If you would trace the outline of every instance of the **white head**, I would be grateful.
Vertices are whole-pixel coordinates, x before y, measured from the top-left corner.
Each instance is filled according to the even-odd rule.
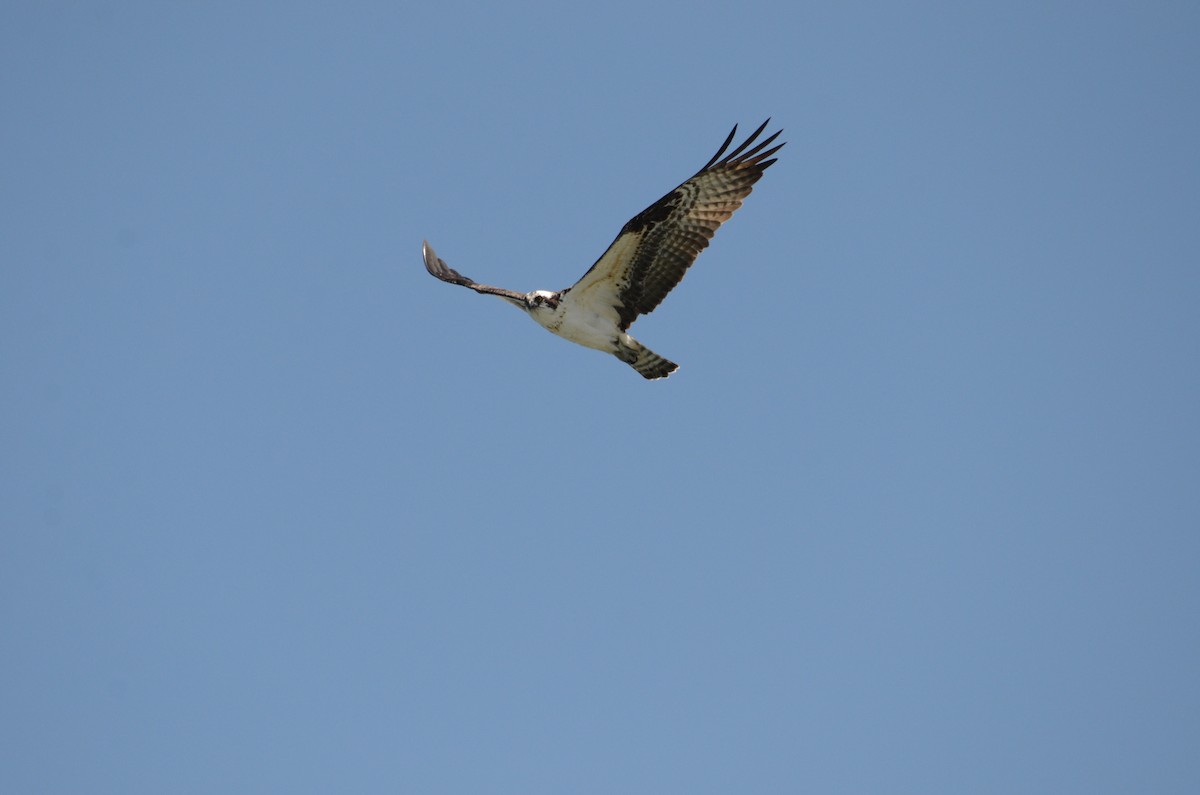
[[[527,310],[533,313],[543,312],[547,311],[552,312],[558,308],[560,296],[560,293],[544,290],[537,290],[525,294],[525,303]]]

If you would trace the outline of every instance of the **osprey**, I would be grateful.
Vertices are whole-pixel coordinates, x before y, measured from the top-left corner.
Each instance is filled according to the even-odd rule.
[[[769,123],[769,119],[728,155],[724,155],[738,130],[736,124],[716,154],[695,175],[627,222],[610,246],[576,284],[559,292],[540,290],[525,293],[479,284],[450,268],[425,240],[422,251],[427,271],[443,281],[467,287],[479,293],[498,296],[520,308],[546,329],[575,343],[615,355],[647,379],[665,378],[679,366],[650,350],[626,333],[638,315],[652,312],[681,279],[717,230],[741,205],[783,144],[768,148],[783,130],[779,130],[750,148]]]

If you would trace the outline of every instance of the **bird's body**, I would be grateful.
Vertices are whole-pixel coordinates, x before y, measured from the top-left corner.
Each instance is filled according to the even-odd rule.
[[[734,138],[736,126],[717,153],[697,174],[629,221],[603,255],[575,285],[559,292],[540,290],[523,294],[474,282],[450,268],[425,242],[422,249],[428,272],[442,280],[502,298],[526,311],[544,328],[575,343],[612,354],[649,379],[665,377],[677,369],[677,365],[649,350],[626,332],[638,315],[651,312],[678,282],[723,221],[730,218],[774,159],[769,159],[783,144],[767,149],[780,132],[776,132],[745,152],[767,125],[763,124],[727,157],[720,159]]]

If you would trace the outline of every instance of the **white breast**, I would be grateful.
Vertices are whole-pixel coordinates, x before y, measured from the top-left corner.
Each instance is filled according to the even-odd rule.
[[[617,325],[619,321],[615,309],[610,305],[577,299],[573,290],[564,296],[555,310],[531,313],[534,319],[550,331],[573,342],[590,348],[611,352],[621,334]]]

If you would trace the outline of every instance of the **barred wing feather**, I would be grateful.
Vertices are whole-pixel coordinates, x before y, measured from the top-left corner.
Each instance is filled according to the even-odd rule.
[[[731,153],[725,154],[737,131],[736,125],[719,150],[699,172],[629,221],[606,251],[585,275],[564,295],[564,299],[604,314],[616,310],[620,328],[624,332],[640,314],[652,312],[678,283],[723,222],[727,221],[740,206],[764,172],[776,159],[772,157],[784,144],[769,147],[781,132],[776,132],[751,147],[769,123],[769,118]]]

